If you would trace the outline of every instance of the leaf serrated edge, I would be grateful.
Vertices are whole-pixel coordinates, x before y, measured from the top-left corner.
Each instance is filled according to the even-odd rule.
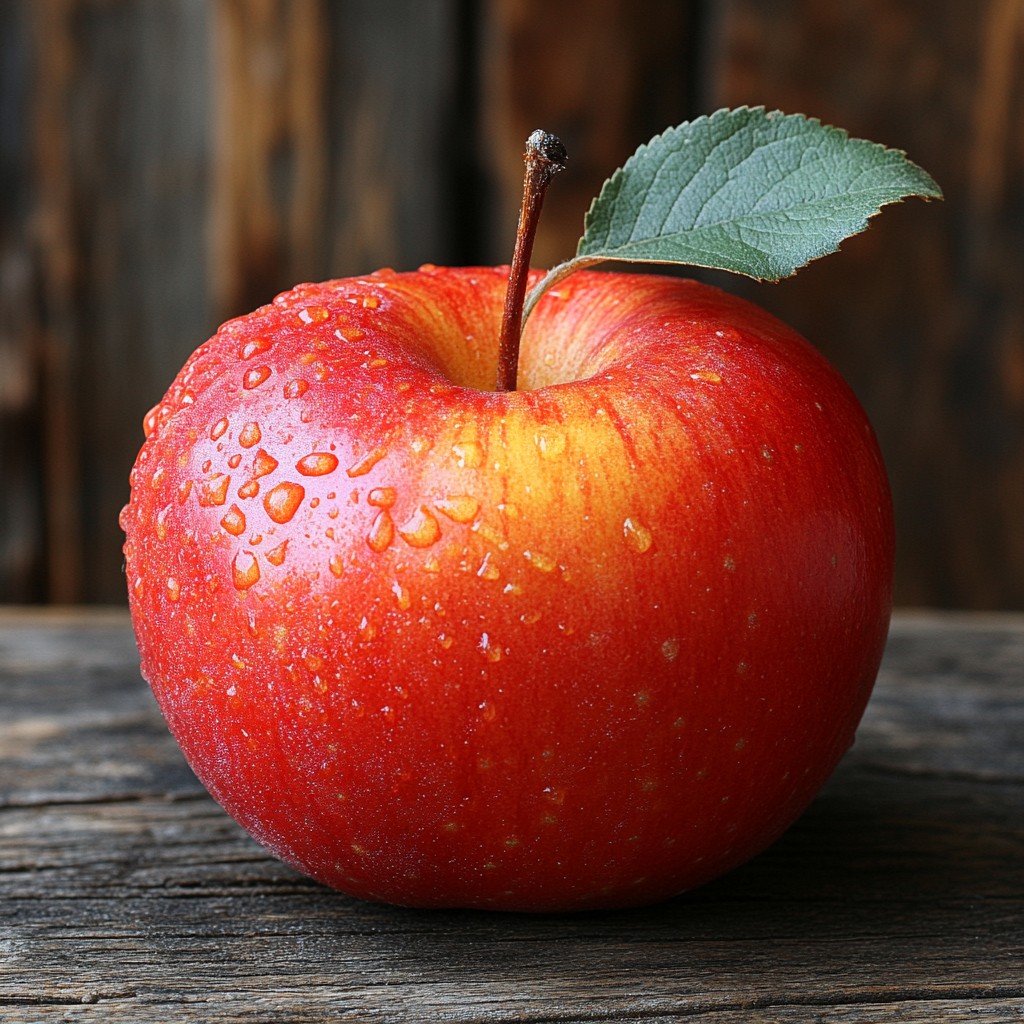
[[[920,178],[920,188],[907,192],[899,198],[883,202],[876,211],[866,217],[865,226],[884,206],[912,197],[928,200],[943,198],[942,190],[930,175],[910,158],[906,151],[864,139],[853,138],[847,129],[825,123],[819,118],[799,113],[786,113],[776,108],[769,111],[764,105],[743,105],[734,108],[722,107],[715,111],[667,128],[639,146],[629,158],[604,183],[592,201],[584,217],[584,231],[577,244],[576,257],[598,255],[592,250],[583,252],[596,208],[608,201],[606,194],[616,187],[621,192],[621,183],[646,156],[649,151],[674,135],[704,123],[711,124],[717,120],[740,120],[742,115],[763,115],[762,123],[770,121],[800,122],[833,137],[843,145],[858,143],[866,145],[884,154],[897,157],[916,171]],[[634,259],[630,262],[670,263],[675,261],[649,261]],[[818,256],[813,257],[793,270],[801,269]],[[614,210],[607,218],[610,222],[614,219]],[[850,234],[861,233],[863,227]],[[827,253],[838,251],[838,246]]]

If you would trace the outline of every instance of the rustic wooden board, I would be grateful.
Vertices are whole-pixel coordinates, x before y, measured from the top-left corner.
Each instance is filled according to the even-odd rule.
[[[123,613],[0,612],[0,1021],[172,1021],[221,1023],[245,1021],[616,1022],[707,1020],[722,1024],[822,1021],[1013,1022],[1024,1014],[1024,618],[904,615],[897,617],[878,687],[854,748],[805,818],[763,856],[714,884],[659,906],[626,912],[528,916],[467,912],[423,912],[369,905],[325,890],[269,858],[208,799],[178,754],[137,671],[133,641]]]

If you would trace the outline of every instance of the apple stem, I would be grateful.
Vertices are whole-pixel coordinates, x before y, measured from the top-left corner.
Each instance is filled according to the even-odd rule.
[[[514,391],[517,385],[519,354],[525,296],[528,282],[531,255],[544,197],[551,179],[566,166],[566,152],[558,137],[537,129],[526,139],[524,189],[514,251],[510,269],[500,334],[496,391]]]

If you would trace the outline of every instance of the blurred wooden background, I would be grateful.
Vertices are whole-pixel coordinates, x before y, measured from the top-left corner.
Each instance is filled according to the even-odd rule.
[[[779,313],[819,345],[857,390],[877,428],[893,481],[899,526],[898,603],[1024,609],[1024,0],[560,0],[0,0],[0,602],[122,602],[119,513],[145,412],[157,401],[188,353],[224,319],[254,307],[299,280],[349,275],[382,266],[507,261],[518,206],[523,138],[537,126],[560,134],[572,160],[550,195],[534,262],[544,264],[572,252],[590,196],[637,145],[664,127],[723,105],[756,104],[803,112],[909,152],[946,189],[946,203],[890,206],[868,231],[787,283],[771,287],[715,278]]]

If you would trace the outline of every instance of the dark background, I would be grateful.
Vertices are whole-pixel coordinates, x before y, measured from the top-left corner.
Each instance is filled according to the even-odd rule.
[[[890,206],[866,232],[780,286],[714,277],[775,311],[814,341],[852,383],[876,426],[892,478],[899,526],[898,604],[1024,609],[1024,0],[481,0],[0,0],[0,602],[123,602],[118,511],[147,409],[158,400],[185,358],[224,319],[257,306],[298,281],[434,263],[504,263],[509,257],[519,199],[523,139],[537,126],[561,135],[572,161],[549,195],[534,262],[545,265],[572,253],[590,197],[636,146],[668,125],[724,105],[759,104],[808,114],[908,152],[945,188],[946,203]]]

